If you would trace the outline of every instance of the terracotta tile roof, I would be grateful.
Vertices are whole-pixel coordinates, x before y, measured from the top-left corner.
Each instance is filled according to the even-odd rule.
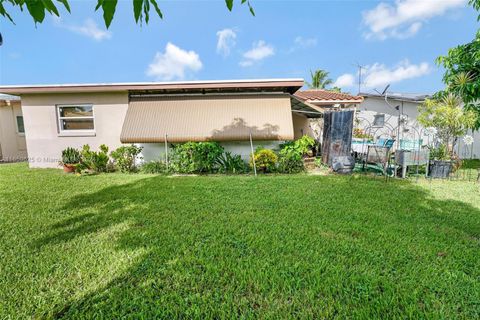
[[[337,100],[339,104],[340,103],[359,103],[363,101],[363,96],[353,96],[349,94],[320,89],[307,89],[309,90],[298,91],[293,95],[304,101],[308,101],[312,102],[316,101],[321,102],[329,102],[336,103]]]

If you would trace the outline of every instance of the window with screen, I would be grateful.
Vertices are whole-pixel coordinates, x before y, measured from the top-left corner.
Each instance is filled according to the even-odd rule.
[[[25,133],[24,123],[23,116],[16,116],[17,130],[17,132],[22,134]]]
[[[93,105],[63,105],[61,106],[57,106],[59,126],[59,131],[73,131],[71,132],[80,131],[94,131],[94,122]]]
[[[373,126],[376,127],[383,127],[385,122],[385,115],[383,114],[376,114],[374,117]]]

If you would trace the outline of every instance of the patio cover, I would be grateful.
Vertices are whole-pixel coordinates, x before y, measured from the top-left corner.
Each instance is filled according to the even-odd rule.
[[[120,139],[122,143],[160,143],[166,141],[175,143],[191,141],[242,141],[249,140],[251,132],[253,140],[292,140],[294,136],[291,109],[290,95],[282,93],[264,93],[262,94],[187,95],[157,95],[131,96],[129,105],[124,122]]]
[[[300,114],[308,118],[322,118],[324,112],[321,108],[311,104],[309,102],[303,101],[296,97],[297,96],[292,95],[291,98],[291,104],[292,112]]]

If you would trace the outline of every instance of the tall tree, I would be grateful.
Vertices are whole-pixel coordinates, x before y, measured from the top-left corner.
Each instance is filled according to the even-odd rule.
[[[307,82],[307,85],[312,89],[327,89],[325,88],[333,83],[332,79],[328,78],[329,74],[330,73],[326,71],[321,69],[318,69],[314,71],[310,71],[311,77],[311,82]]]
[[[480,31],[478,31],[476,37],[472,42],[452,48],[448,52],[447,56],[441,56],[437,58],[437,63],[443,66],[445,69],[443,80],[447,87],[444,91],[453,93],[462,99],[466,109],[474,111],[477,115],[477,120],[474,126],[475,130],[480,128]]]
[[[44,21],[46,13],[57,16],[61,16],[57,7],[60,3],[69,12],[71,12],[69,0],[46,0],[0,0],[0,15],[12,22],[14,22],[10,14],[3,4],[7,4],[22,11],[26,7],[28,12],[32,17],[35,23],[40,23]],[[152,7],[160,18],[163,19],[163,14],[158,4],[158,0],[132,0],[133,4],[133,12],[136,23],[149,22],[149,16],[151,8]],[[97,0],[95,10],[102,9],[104,21],[107,28],[109,28],[114,16],[118,0]],[[251,5],[249,0],[240,0],[241,4],[247,4],[252,15],[255,15],[253,8]],[[224,0],[229,11],[233,9],[234,0]]]
[[[477,119],[473,125],[473,129],[480,129],[480,29],[474,39],[470,42],[450,49],[446,56],[441,56],[437,58],[436,62],[445,68],[443,80],[446,85],[445,92],[439,94],[444,95],[447,93],[452,93],[461,98],[467,110],[471,110],[476,113]],[[473,6],[477,11],[480,11],[480,0],[470,0],[469,4]],[[480,21],[480,14],[478,18]]]

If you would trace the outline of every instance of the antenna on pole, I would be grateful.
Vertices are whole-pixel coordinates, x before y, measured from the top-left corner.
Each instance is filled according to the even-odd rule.
[[[358,94],[362,93],[361,92],[362,76],[362,70],[365,69],[366,69],[366,67],[361,65],[357,62],[355,65],[358,69]]]
[[[388,84],[383,91],[381,95],[384,96],[382,95],[386,95],[385,94],[389,88],[390,86],[390,84]]]

